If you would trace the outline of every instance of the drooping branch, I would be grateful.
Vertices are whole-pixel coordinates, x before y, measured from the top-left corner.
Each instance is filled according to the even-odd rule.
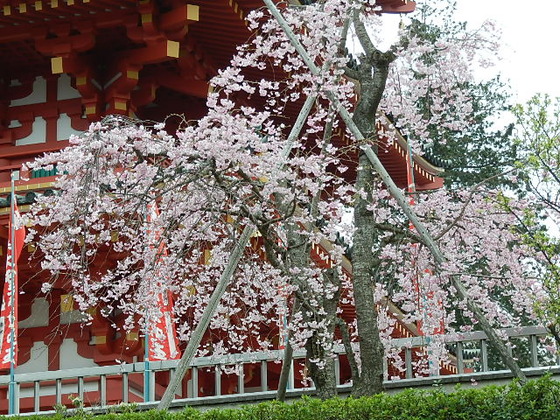
[[[476,192],[484,185],[494,179],[508,174],[514,171],[516,169],[510,169],[510,170],[494,175],[480,182],[472,187],[469,191],[468,195],[464,201],[464,204],[456,217],[441,231],[435,234],[434,237],[435,241],[439,240],[444,236],[452,229],[456,226],[459,221],[463,218],[466,210]]]
[[[254,228],[251,226],[246,226],[238,240],[236,245],[231,254],[230,259],[221,276],[213,292],[201,318],[197,326],[191,335],[189,342],[178,364],[174,375],[166,389],[158,406],[158,410],[167,410],[175,396],[175,393],[182,381],[198,348],[203,336],[206,331],[222,297],[234,273],[252,234]]]
[[[175,392],[179,387],[202,338],[202,336],[206,330],[210,320],[214,313],[219,302],[225,291],[241,257],[244,249],[248,243],[253,231],[253,227],[247,226],[244,230],[221,277],[208,305],[203,314],[204,324],[202,320],[194,331],[199,333],[196,337],[194,332],[185,351],[182,356],[174,376],[167,387],[165,392],[157,408],[159,410],[167,410],[170,406],[174,398]],[[309,96],[306,100],[299,113],[295,123],[291,130],[282,153],[283,158],[288,156],[306,121],[310,111],[316,100],[315,96]],[[283,166],[282,162],[279,166]]]

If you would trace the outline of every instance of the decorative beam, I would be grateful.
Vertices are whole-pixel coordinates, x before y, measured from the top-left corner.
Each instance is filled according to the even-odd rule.
[[[187,54],[186,59],[178,62],[181,79],[187,80],[186,87],[179,83],[176,76],[168,80],[160,79],[161,85],[198,97],[206,96],[207,84],[196,79],[206,80],[209,72],[198,62],[197,53],[189,49],[189,41],[185,41],[188,25],[198,21],[200,17],[200,6],[175,2],[177,6],[164,13],[160,13],[159,2],[152,0],[143,0],[135,2],[128,0],[127,3],[134,5],[129,14],[124,16],[120,14],[108,21],[106,15],[101,22],[94,16],[84,21],[50,23],[31,29],[31,35],[35,42],[35,49],[40,53],[51,58],[51,73],[57,75],[66,73],[74,78],[76,88],[80,93],[87,117],[91,120],[99,118],[104,112],[113,112],[130,115],[142,103],[154,95],[154,85],[135,96],[135,100],[131,100],[131,94],[138,84],[139,72],[146,65],[179,59],[182,51]],[[125,26],[129,40],[145,46],[123,51],[107,64],[113,69],[113,77],[108,84],[97,73],[96,65],[82,54],[95,48],[97,28],[113,27],[118,25]],[[67,7],[74,3],[70,0],[38,0],[33,3],[22,0],[18,4],[12,3],[4,7],[3,11],[9,13],[21,13],[23,9],[19,4],[24,4],[28,12],[38,11],[48,8],[64,7],[64,12],[70,12]],[[138,19],[142,23],[138,27]]]
[[[166,39],[161,39],[155,42],[149,43],[146,47],[127,51],[123,55],[127,62],[138,64],[148,64],[166,61],[170,59],[179,58],[180,44],[179,42]]]
[[[182,93],[186,95],[205,99],[210,89],[209,81],[204,80],[197,80],[190,78],[180,76],[167,71],[160,71],[153,79],[157,84],[159,86],[165,87],[174,91]]]
[[[243,10],[239,5],[237,1],[233,0],[227,0],[229,6],[232,10],[239,18],[243,22],[245,18],[245,14]]]
[[[37,34],[35,40],[35,49],[42,54],[49,56],[66,56],[72,53],[88,51],[95,46],[95,34],[93,26],[80,28],[81,32],[78,34],[70,35],[71,29],[70,25],[61,25],[51,28],[49,32],[56,33],[57,38],[47,38],[48,33],[45,27],[42,31],[42,34]]]
[[[188,27],[188,24],[199,21],[199,6],[190,4],[186,4],[161,15],[159,21],[161,29],[166,32],[174,32],[182,29]]]

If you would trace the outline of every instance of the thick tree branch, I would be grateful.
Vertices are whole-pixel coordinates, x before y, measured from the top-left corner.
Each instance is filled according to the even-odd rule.
[[[360,8],[354,11],[352,22],[354,26],[356,36],[359,40],[360,44],[364,50],[366,56],[373,56],[378,51],[373,44],[365,26],[360,18]]]
[[[344,74],[351,79],[355,80],[356,82],[359,81],[360,77],[360,73],[358,71],[346,66],[344,69]]]

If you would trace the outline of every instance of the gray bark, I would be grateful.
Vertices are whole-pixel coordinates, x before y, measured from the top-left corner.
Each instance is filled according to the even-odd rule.
[[[359,371],[358,366],[356,361],[356,357],[353,349],[349,331],[348,330],[348,326],[342,318],[338,317],[336,320],[336,325],[338,326],[342,339],[345,350],[350,367],[351,371],[351,378],[359,378]]]
[[[288,339],[285,345],[283,362],[280,375],[276,397],[277,401],[285,401],[287,386],[293,358],[293,349]]]
[[[327,355],[321,341],[326,338],[331,342],[334,338],[335,319],[339,295],[335,294],[332,299],[327,299],[321,296],[314,296],[304,279],[295,278],[294,283],[299,287],[299,293],[296,302],[303,300],[302,304],[305,304],[302,313],[305,321],[326,321],[328,326],[324,331],[315,331],[306,343],[308,372],[315,385],[318,398],[325,399],[334,397],[337,391],[336,386],[334,360]],[[310,253],[311,245],[307,235],[302,234],[300,225],[296,223],[288,223],[286,227],[286,234],[288,242],[288,248],[286,254],[286,266],[293,268],[302,268],[309,267],[311,263]],[[324,282],[334,284],[336,280],[335,275],[331,272],[324,276]],[[292,361],[285,358],[286,367],[288,371]],[[318,309],[324,309],[326,315],[318,315]],[[319,367],[315,361],[311,362],[310,360],[317,360],[325,366]],[[279,397],[281,391],[279,383]]]
[[[325,362],[324,368],[320,369],[313,363],[307,363],[310,375],[315,385],[319,398],[324,399],[333,397],[337,394],[334,361],[326,355],[320,344],[320,337],[316,333],[306,342],[307,359],[317,359]],[[311,262],[310,251],[310,243],[308,237],[301,233],[301,227],[296,223],[288,223],[286,227],[288,244],[285,263],[288,268],[296,267],[302,269],[308,267]],[[283,362],[277,393],[277,400],[284,402],[289,374],[291,367],[293,350],[288,341],[286,345]],[[323,332],[332,342],[334,338],[334,333],[336,314],[340,289],[335,299],[327,300],[320,297],[312,297],[323,302],[319,305],[325,310],[329,325],[329,329]],[[305,284],[295,280],[294,282],[300,289],[294,300],[292,313],[296,312],[301,303],[298,296],[305,298],[309,291]],[[310,220],[316,220],[318,216],[318,206],[321,196],[320,190],[311,200],[310,213]],[[323,136],[324,144],[321,154],[330,143],[333,125],[331,119],[326,125]],[[335,283],[340,288],[340,282],[331,269],[325,278],[325,282]],[[303,312],[308,321],[312,318],[319,322],[317,311],[314,310]],[[284,214],[289,203],[283,203],[280,207]],[[281,201],[283,197],[276,195],[277,200]]]
[[[325,312],[324,317],[327,323],[326,329],[320,333],[316,332],[308,341],[306,346],[307,352],[307,364],[310,375],[315,385],[317,392],[317,396],[322,399],[327,399],[336,396],[337,392],[337,388],[334,357],[326,352],[323,344],[325,340],[331,343],[334,341],[334,334],[336,326],[337,312],[338,303],[340,296],[340,282],[337,274],[336,269],[329,269],[323,275],[325,284],[336,286],[338,291],[329,299],[322,297],[322,307]],[[310,362],[310,359],[319,359],[324,365],[320,367],[314,362]]]
[[[354,379],[353,395],[359,396],[382,392],[383,388],[383,362],[384,352],[377,323],[377,312],[373,294],[375,285],[373,273],[377,260],[373,252],[377,236],[373,214],[367,207],[372,201],[372,194],[378,187],[374,170],[370,161],[364,152],[360,150],[357,174],[355,184],[357,191],[354,210],[354,220],[355,230],[353,238],[352,266],[353,270],[353,288],[360,348],[361,370],[359,377]],[[361,88],[360,95],[353,118],[356,125],[364,135],[366,143],[375,145],[377,138],[375,123],[375,114],[385,87],[391,57],[376,52],[363,59],[357,71]],[[364,197],[360,192],[366,193]]]

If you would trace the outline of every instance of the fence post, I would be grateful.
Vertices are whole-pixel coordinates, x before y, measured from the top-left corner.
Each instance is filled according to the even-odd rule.
[[[458,341],[457,344],[456,356],[457,360],[457,368],[458,374],[462,374],[464,373],[464,369],[463,348],[463,343],[460,341]]]
[[[405,357],[406,377],[407,379],[411,379],[413,377],[412,360],[412,348],[406,346],[405,351]]]
[[[485,339],[480,340],[481,349],[481,353],[482,369],[483,373],[488,371],[488,350],[487,343]]]
[[[261,361],[261,391],[266,392],[264,391],[268,391],[268,364],[266,360],[262,360],[264,361]]]

